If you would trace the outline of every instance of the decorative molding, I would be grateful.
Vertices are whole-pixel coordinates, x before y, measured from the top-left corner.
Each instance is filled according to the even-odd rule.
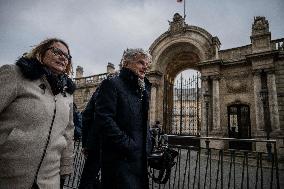
[[[253,77],[254,76],[260,76],[262,72],[262,70],[260,69],[255,69],[257,70],[252,70]]]
[[[216,65],[222,65],[223,61],[224,60],[218,59],[214,60],[208,60],[200,62],[197,64],[197,67],[202,67]]]
[[[211,74],[210,79],[215,80],[220,80],[220,75],[212,75]]]
[[[226,89],[228,93],[247,93],[249,90],[249,85],[246,78],[248,78],[251,74],[252,73],[248,71],[246,72],[242,72],[241,74],[237,74],[225,75],[227,76],[222,75],[222,77],[225,81],[225,83]]]
[[[275,68],[267,68],[259,69],[260,68],[252,70],[252,74],[255,76],[260,76],[262,72],[269,74],[275,74]]]
[[[253,59],[260,59],[264,58],[268,59],[269,58],[273,58],[275,57],[280,53],[276,50],[272,50],[274,51],[268,50],[270,51],[259,52],[245,55],[246,59],[252,60]]]
[[[228,93],[244,93],[248,92],[248,87],[249,87],[247,82],[245,82],[247,81],[239,78],[236,78],[232,79],[234,78],[226,80],[226,88]]]
[[[149,80],[151,84],[155,87],[158,87],[161,83],[161,79],[163,75],[161,72],[157,71],[151,71],[147,73],[146,76]]]
[[[275,74],[275,68],[271,68],[267,69],[264,69],[264,71],[268,74]]]
[[[208,81],[209,79],[209,77],[207,76],[201,76],[201,81]]]
[[[244,71],[240,73],[239,72],[237,73],[233,73],[229,75],[226,75],[222,74],[222,78],[226,79],[227,80],[241,79],[248,78],[251,74],[251,72],[249,71]]]
[[[219,48],[221,44],[221,43],[218,37],[217,36],[213,36],[215,37],[212,37],[212,43],[213,45],[217,45],[218,47]]]
[[[146,73],[146,76],[151,77],[162,77],[163,75],[163,73],[159,71],[150,71]]]

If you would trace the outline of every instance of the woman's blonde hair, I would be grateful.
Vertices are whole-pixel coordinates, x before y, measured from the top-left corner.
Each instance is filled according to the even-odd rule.
[[[25,57],[29,59],[36,59],[40,61],[41,62],[44,57],[46,52],[51,46],[52,45],[57,42],[61,43],[67,48],[69,56],[70,54],[70,52],[69,47],[66,42],[60,39],[56,38],[49,38],[34,46],[29,52],[24,54],[24,58]],[[72,73],[72,62],[70,58],[66,67],[65,73],[69,75]]]

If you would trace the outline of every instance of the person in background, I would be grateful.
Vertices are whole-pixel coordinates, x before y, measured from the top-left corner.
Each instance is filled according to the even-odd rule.
[[[90,99],[82,113],[82,149],[86,159],[85,162],[82,174],[80,181],[79,189],[97,189],[101,187],[100,173],[101,167],[101,135],[100,131],[98,127],[94,122],[95,116],[95,112],[96,100],[98,93],[100,89],[100,86],[98,86]],[[112,73],[107,75],[107,79],[114,77],[118,73]]]
[[[0,189],[23,188],[29,189],[48,188],[56,189],[62,187],[64,178],[72,172],[73,154],[73,137],[74,133],[73,116],[73,93],[75,89],[74,84],[68,75],[71,74],[72,65],[70,51],[68,45],[63,40],[55,38],[51,38],[43,41],[34,47],[30,52],[26,53],[16,61],[16,64],[10,65],[5,65],[0,68],[0,154]]]
[[[100,188],[99,172],[101,167],[101,139],[100,134],[98,128],[94,122],[94,115],[96,99],[99,89],[99,87],[98,87],[87,104],[85,108],[82,113],[82,150],[85,157],[86,158],[82,174],[80,181],[79,189],[95,189]]]
[[[102,189],[145,189],[149,188],[147,167],[147,157],[151,149],[151,141],[148,122],[149,96],[151,87],[149,82],[145,77],[146,71],[151,61],[151,55],[142,49],[128,49],[124,51],[122,59],[122,68],[118,76],[104,80],[100,85],[100,89],[96,98],[95,113],[95,118],[94,122],[99,129],[102,138],[101,151],[101,157],[102,165],[101,169]]]
[[[76,141],[80,141],[82,136],[82,117],[81,113],[78,109],[75,103],[73,103],[73,118],[75,131],[74,129],[74,140]]]

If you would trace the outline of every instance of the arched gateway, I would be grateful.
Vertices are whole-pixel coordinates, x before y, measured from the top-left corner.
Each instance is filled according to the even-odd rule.
[[[188,134],[182,130],[182,122],[180,122],[180,126],[173,129],[172,116],[175,112],[174,104],[176,99],[175,95],[174,80],[179,73],[187,69],[193,69],[201,72],[201,87],[198,96],[201,110],[198,119],[200,119],[200,123],[197,127],[198,131],[197,134],[203,136],[225,137],[265,139],[274,138],[280,145],[283,138],[283,95],[284,86],[282,81],[284,70],[283,61],[284,43],[284,38],[271,40],[271,34],[269,30],[269,24],[265,17],[255,17],[252,25],[251,40],[251,44],[230,49],[220,50],[220,42],[218,38],[213,36],[205,30],[199,27],[186,24],[184,19],[177,12],[169,23],[170,26],[168,30],[156,39],[150,47],[150,52],[153,58],[153,63],[147,76],[152,84],[150,111],[150,125],[158,120],[163,122],[163,128],[168,134],[175,130],[177,134]],[[210,143],[210,146],[234,148],[251,149],[265,151],[266,147],[258,143],[252,146],[225,142],[214,142],[214,144]],[[183,104],[180,102],[179,108],[183,109]],[[181,120],[183,115],[181,110],[179,119]],[[183,92],[183,89],[177,89],[177,91]],[[178,97],[183,98],[182,94]],[[280,155],[284,153],[279,151]]]
[[[155,120],[162,120],[164,129],[167,133],[171,133],[173,125],[171,120],[171,116],[173,113],[174,93],[173,95],[174,80],[178,73],[186,69],[193,69],[198,71],[202,71],[199,66],[200,62],[207,60],[213,60],[218,58],[218,52],[220,45],[219,39],[216,37],[212,37],[212,35],[202,28],[195,26],[187,25],[182,17],[177,13],[173,16],[173,20],[170,24],[169,30],[164,33],[154,41],[150,48],[150,52],[153,57],[153,62],[148,77],[153,84],[151,97],[150,122],[153,124]],[[204,83],[201,86],[201,91],[197,94],[202,103],[202,95],[207,89]],[[200,117],[204,114],[205,106],[201,104],[202,109]],[[200,130],[200,124],[196,127]],[[207,121],[204,117],[202,122]],[[182,135],[182,132],[178,133]]]
[[[197,134],[204,136],[224,137],[266,139],[273,139],[277,141],[278,154],[282,159],[284,155],[283,137],[284,133],[284,49],[284,38],[276,39],[271,40],[271,33],[269,30],[269,24],[265,17],[254,17],[251,29],[251,43],[243,46],[223,50],[219,50],[220,43],[217,37],[214,37],[204,29],[186,24],[184,20],[179,14],[175,14],[168,30],[156,39],[150,47],[150,52],[153,57],[153,63],[147,75],[152,85],[150,108],[150,124],[152,124],[157,120],[163,123],[164,130],[168,133],[174,129],[171,123],[171,115],[175,107],[174,98],[175,92],[180,90],[174,90],[174,80],[178,73],[186,69],[193,69],[201,72],[201,87],[199,93],[200,111],[198,119],[200,121]],[[85,77],[82,76],[83,69],[78,69],[75,80],[77,88],[74,94],[74,100],[78,107],[82,110],[93,92],[102,80],[106,77],[107,73]],[[221,147],[249,149],[266,152],[267,150],[265,143],[255,143],[251,146],[232,142],[216,142],[210,142],[210,147]],[[113,65],[109,64],[106,72],[111,73],[115,71]],[[181,129],[176,128],[177,134],[188,134]],[[180,107],[184,106],[180,103]]]

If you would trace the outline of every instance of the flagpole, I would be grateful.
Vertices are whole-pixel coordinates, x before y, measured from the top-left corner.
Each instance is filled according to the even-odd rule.
[[[186,0],[184,0],[184,22],[186,17],[185,10],[185,6],[186,2],[185,4]]]

